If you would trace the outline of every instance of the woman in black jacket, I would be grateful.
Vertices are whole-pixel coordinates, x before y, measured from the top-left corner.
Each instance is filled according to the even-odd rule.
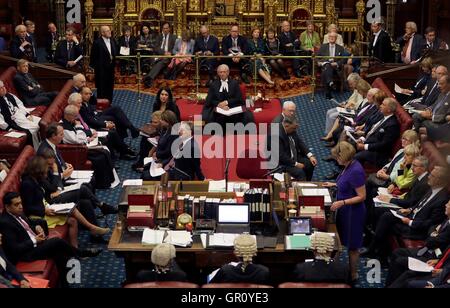
[[[163,111],[169,110],[175,113],[177,122],[181,121],[180,120],[180,112],[178,107],[174,101],[173,99],[173,95],[171,89],[167,87],[161,87],[156,96],[156,100],[153,106],[153,109],[152,114],[156,111],[160,111],[165,112]]]
[[[44,183],[48,175],[48,163],[43,157],[36,156],[29,161],[23,176],[20,188],[20,193],[23,203],[25,215],[31,219],[45,219],[49,229],[54,228],[59,225],[63,225],[67,223],[69,227],[69,242],[74,247],[78,247],[78,222],[89,230],[92,235],[103,235],[109,232],[110,228],[101,228],[92,224],[80,213],[76,207],[71,212],[69,215],[62,215],[56,214],[54,210],[49,207],[49,201],[51,202],[52,193],[46,191]]]

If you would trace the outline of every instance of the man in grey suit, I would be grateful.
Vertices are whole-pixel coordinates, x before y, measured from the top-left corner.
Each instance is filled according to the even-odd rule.
[[[423,126],[427,128],[436,128],[441,125],[446,123],[446,118],[450,113],[450,76],[446,75],[438,80],[439,84],[438,86],[441,92],[436,102],[427,109],[413,115],[414,126],[417,131]]]
[[[339,56],[343,56],[345,51],[343,47],[337,44],[336,43],[337,37],[337,33],[329,33],[329,43],[322,45],[317,56],[322,57],[331,57],[329,58],[320,58],[318,63],[322,70],[321,77],[322,83],[326,88],[326,98],[331,100],[332,96],[331,92],[334,84],[333,79],[334,72],[338,73],[342,68],[344,64],[344,59],[334,59],[334,57]]]
[[[171,33],[171,28],[170,24],[166,22],[162,26],[162,33],[158,36],[156,44],[156,53],[159,55],[164,55],[168,56],[173,55],[173,51],[177,37]],[[172,59],[169,58],[163,58],[157,60],[154,64],[151,70],[144,80],[144,84],[147,88],[151,87],[153,81],[163,69],[167,68]]]

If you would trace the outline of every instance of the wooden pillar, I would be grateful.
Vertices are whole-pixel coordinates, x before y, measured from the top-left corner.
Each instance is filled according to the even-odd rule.
[[[58,32],[60,35],[64,35],[65,31],[66,22],[65,9],[65,1],[63,0],[57,0],[55,4],[56,4],[56,24]]]

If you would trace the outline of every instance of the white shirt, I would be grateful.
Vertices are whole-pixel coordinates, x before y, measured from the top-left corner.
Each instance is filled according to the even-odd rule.
[[[374,39],[373,46],[375,46],[377,42],[379,36],[382,31],[381,29],[380,31],[379,31],[376,33],[374,33]]]
[[[161,48],[164,52],[168,52],[168,48],[169,34],[163,34],[163,38]]]
[[[112,57],[111,41],[111,39],[109,38],[102,37],[104,42],[105,42],[107,48],[111,57]]]
[[[336,44],[330,44],[329,46],[330,52],[329,50],[330,54],[330,57],[335,57],[336,51]]]
[[[226,81],[222,80],[221,81],[221,86],[219,91],[220,93],[225,92],[223,91],[229,92],[228,83],[228,79],[224,80]]]
[[[414,209],[413,212],[413,220],[417,214],[434,198],[440,191],[444,189],[445,188],[440,187],[438,188],[436,188],[432,189],[432,192],[430,196],[426,201],[421,204],[423,205],[419,207]],[[411,224],[410,225],[411,227]]]
[[[0,112],[0,129],[5,130],[8,128],[8,124],[6,123],[2,114]]]
[[[6,262],[0,255],[0,266],[4,269],[2,270],[6,271]]]

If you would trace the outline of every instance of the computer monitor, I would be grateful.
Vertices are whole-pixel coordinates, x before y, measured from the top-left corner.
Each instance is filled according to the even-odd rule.
[[[217,217],[218,219],[217,224],[250,224],[249,215],[249,204],[231,204],[227,203],[227,204],[222,203],[218,205],[218,212]]]
[[[289,220],[289,234],[293,235],[294,234],[312,234],[312,222],[310,217],[291,217]]]

